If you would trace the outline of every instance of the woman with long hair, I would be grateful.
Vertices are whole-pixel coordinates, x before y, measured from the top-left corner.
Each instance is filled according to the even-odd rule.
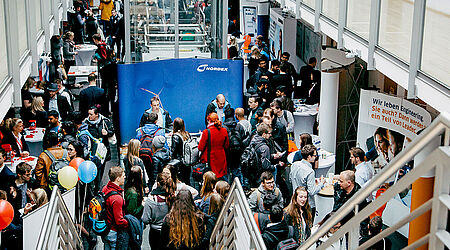
[[[217,177],[216,176],[212,171],[207,171],[203,176],[203,184],[200,193],[201,199],[198,206],[200,210],[206,214],[208,213],[210,205],[210,196],[214,193],[214,189],[217,181]]]
[[[226,155],[225,151],[229,148],[229,142],[228,133],[226,129],[222,127],[222,123],[219,118],[217,113],[212,112],[207,117],[207,128],[202,133],[198,148],[202,152],[201,159],[201,163],[208,163],[210,168],[215,174],[218,179],[227,180],[227,164]]]
[[[77,157],[84,158],[84,148],[81,142],[79,141],[73,141],[69,143],[67,147],[68,155],[70,159],[71,160],[72,160]]]
[[[257,46],[256,45],[251,48],[251,53],[248,65],[249,73],[250,78],[256,71],[258,67],[260,59],[262,58],[262,55]]]
[[[310,206],[308,202],[308,193],[304,187],[300,186],[295,189],[295,190],[290,203],[284,210],[284,219],[287,224],[294,227],[294,239],[301,245],[311,234],[312,223],[313,225],[311,210]]]
[[[173,131],[172,142],[171,147],[172,159],[176,159],[180,161],[178,165],[178,170],[180,174],[180,179],[181,181],[190,185],[190,180],[191,166],[187,166],[182,164],[183,152],[183,146],[184,142],[190,139],[190,135],[185,129],[185,125],[183,119],[176,117],[173,122]]]
[[[124,187],[125,193],[125,204],[127,205],[126,209],[127,213],[132,215],[137,218],[141,218],[143,210],[142,202],[144,195],[143,188],[142,171],[139,166],[133,166],[130,170],[127,180]]]
[[[25,157],[29,156],[29,149],[26,141],[25,140],[25,136],[23,135],[24,125],[23,121],[21,119],[17,118],[10,118],[6,120],[5,125],[7,130],[7,134],[3,144],[10,144],[12,149],[16,155],[17,156]]]
[[[165,218],[161,228],[161,249],[207,249],[210,235],[206,234],[206,223],[205,216],[195,205],[191,193],[186,190],[181,190],[176,197],[176,199],[169,212]]]
[[[75,51],[74,33],[70,31],[68,31],[64,34],[63,41],[64,39],[63,45],[63,49],[64,67],[67,73],[68,72],[70,67],[75,65],[75,55],[79,53]]]
[[[191,192],[193,198],[197,196],[198,195],[198,191],[194,188],[186,184],[179,180],[177,170],[175,166],[168,164],[170,165],[167,165],[163,168],[162,173],[164,173],[168,174],[171,179],[172,179],[175,186],[175,194],[182,190],[187,190]],[[152,188],[153,191],[156,187],[157,187],[155,182]]]
[[[47,117],[47,113],[44,108],[44,102],[42,96],[38,96],[33,98],[31,105],[31,115],[29,119],[32,120],[36,120],[36,127],[47,127],[48,122]]]
[[[126,176],[128,176],[130,171],[133,166],[138,166],[142,169],[144,183],[144,187],[147,187],[147,183],[148,177],[146,169],[142,159],[139,158],[139,150],[141,145],[140,141],[135,139],[131,139],[128,144],[128,148],[126,158],[124,162],[125,172]]]
[[[220,194],[223,199],[226,200],[228,196],[228,194],[230,190],[230,185],[225,181],[218,181],[215,186],[215,189],[214,189],[216,193]]]
[[[163,221],[175,199],[175,191],[176,187],[170,175],[166,172],[161,172],[158,176],[156,181],[157,187],[153,189],[147,200],[145,202],[142,218],[143,222],[150,225],[149,238],[151,249],[160,249],[161,247],[159,239],[161,238],[161,228]]]

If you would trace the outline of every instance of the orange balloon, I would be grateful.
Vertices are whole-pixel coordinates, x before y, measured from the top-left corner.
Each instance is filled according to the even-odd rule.
[[[12,221],[14,217],[14,210],[12,206],[8,201],[4,200],[0,200],[0,230],[2,230],[6,228]]]
[[[85,161],[85,160],[79,157],[75,157],[77,158],[72,159],[69,164],[69,166],[73,167],[76,171],[78,171],[78,167],[81,163]]]

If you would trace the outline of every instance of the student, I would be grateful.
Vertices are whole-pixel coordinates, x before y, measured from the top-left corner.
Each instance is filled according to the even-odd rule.
[[[207,171],[203,176],[203,185],[200,193],[201,199],[198,205],[199,208],[203,213],[207,214],[209,210],[210,204],[210,200],[211,196],[214,192],[214,188],[216,184],[217,180],[217,179],[216,175],[211,171]]]
[[[117,241],[117,235],[120,230],[124,230],[128,228],[128,221],[124,217],[124,213],[123,209],[125,201],[124,202],[123,194],[124,190],[120,186],[124,185],[125,181],[125,175],[124,170],[119,166],[115,166],[117,167],[112,167],[109,171],[109,182],[103,187],[102,191],[104,195],[108,195],[108,193],[113,192],[118,192],[110,196],[106,200],[106,224],[110,227],[110,231],[107,235],[102,237],[102,240],[104,244],[104,249],[115,249]]]
[[[279,242],[288,239],[289,230],[288,226],[283,219],[283,210],[281,206],[276,205],[271,208],[269,219],[270,217],[270,222],[262,233],[262,237],[266,246],[268,250],[275,250]]]
[[[151,249],[161,249],[160,243],[159,239],[161,238],[161,227],[163,223],[164,218],[169,211],[169,209],[174,200],[175,196],[175,184],[171,178],[170,173],[163,172],[158,175],[157,180],[157,187],[154,189],[152,191],[145,203],[142,218],[143,223],[150,225],[149,236],[148,235]]]
[[[206,234],[206,225],[205,214],[200,211],[195,205],[190,192],[186,190],[181,190],[176,197],[175,201],[169,213],[165,218],[161,228],[161,236],[160,240],[161,244],[161,249],[195,249],[193,250],[207,249],[208,247],[210,235]]]
[[[306,241],[311,234],[311,228],[313,223],[312,218],[311,209],[308,202],[308,193],[304,187],[300,186],[295,189],[295,190],[290,203],[284,210],[284,219],[289,226],[293,226],[294,230],[294,239],[300,245]]]

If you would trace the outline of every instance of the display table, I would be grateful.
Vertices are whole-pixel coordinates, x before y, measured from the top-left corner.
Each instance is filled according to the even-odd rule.
[[[80,45],[76,45],[76,50],[78,53],[75,57],[76,65],[81,66],[89,66],[91,65],[91,61],[97,47],[96,45],[86,44],[82,44]]]
[[[296,107],[296,111],[293,113],[295,124],[294,129],[295,137],[295,141],[296,145],[299,145],[299,135],[303,133],[306,133],[313,134],[313,126],[318,114],[318,106],[317,104],[315,105],[300,105]]]
[[[332,211],[334,204],[334,190],[333,185],[330,184],[326,184],[324,188],[315,196],[316,211],[316,215],[314,220],[314,224],[316,224],[321,221],[324,217]],[[328,179],[327,182],[328,183]]]
[[[31,93],[34,96],[43,96],[45,92],[44,89],[39,88],[35,86],[32,87],[28,90],[30,94]]]
[[[31,156],[39,156],[43,151],[43,139],[45,132],[45,128],[39,128],[31,129],[27,128],[23,131],[25,131],[25,141],[26,141],[29,148],[29,152]]]
[[[16,173],[16,168],[18,164],[22,162],[26,162],[34,169],[37,163],[38,157],[33,156],[29,156],[27,157],[15,157],[11,160],[13,161],[4,162],[5,166],[6,166],[14,173]]]
[[[75,83],[85,82],[87,83],[88,81],[87,76],[92,73],[97,74],[97,66],[71,66],[67,75],[68,75],[69,79],[70,77],[75,78]]]
[[[327,176],[328,171],[333,164],[335,163],[335,155],[327,151],[320,149],[322,150],[318,150],[319,160],[319,164],[317,169],[315,169],[315,177],[318,178],[322,176]],[[288,162],[292,164],[293,159],[297,151],[290,153],[287,158]]]

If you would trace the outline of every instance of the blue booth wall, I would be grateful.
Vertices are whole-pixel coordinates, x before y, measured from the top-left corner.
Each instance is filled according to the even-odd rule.
[[[193,133],[205,129],[204,118],[207,105],[220,93],[224,94],[227,100],[233,108],[242,107],[243,99],[243,60],[236,61],[219,59],[171,59],[167,60],[118,65],[118,82],[120,129],[122,142],[126,142],[135,137],[140,119],[145,110],[150,109],[150,100],[154,95],[141,89],[144,88],[160,95],[163,108],[169,112],[172,119],[179,117],[185,121],[186,130]]]

